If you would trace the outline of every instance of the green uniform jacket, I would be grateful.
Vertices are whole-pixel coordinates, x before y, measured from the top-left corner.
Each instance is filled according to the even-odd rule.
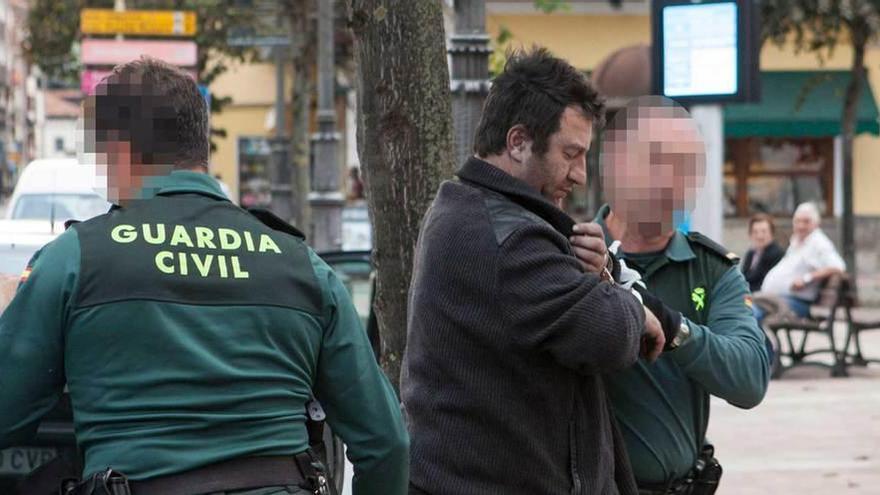
[[[54,406],[66,382],[71,396],[77,442],[85,457],[84,475],[111,466],[136,480],[166,475],[241,456],[294,454],[306,450],[305,406],[312,390],[325,408],[331,429],[343,439],[355,468],[354,494],[404,494],[408,481],[408,440],[395,394],[377,364],[349,294],[334,273],[300,238],[272,229],[227,200],[211,177],[196,172],[178,171],[156,180],[145,199],[76,225],[39,251],[30,263],[30,273],[0,321],[0,448],[29,439],[42,416]]]
[[[763,335],[752,314],[749,287],[736,264],[737,259],[719,245],[697,233],[686,235],[677,230],[664,252],[649,254],[620,254],[627,264],[641,273],[649,291],[675,310],[680,311],[691,332],[690,338],[678,349],[665,353],[652,365],[640,359],[631,369],[609,375],[607,385],[614,409],[622,430],[637,480],[641,484],[663,483],[682,477],[692,468],[704,443],[709,416],[710,394],[724,399],[737,407],[750,408],[760,403],[766,391],[769,378],[769,363]],[[597,220],[603,227],[608,245],[613,242],[603,222],[610,210],[606,205],[600,210]],[[723,460],[723,445],[718,455]]]

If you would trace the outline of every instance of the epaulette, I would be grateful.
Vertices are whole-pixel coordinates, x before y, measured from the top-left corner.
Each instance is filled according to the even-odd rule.
[[[274,230],[284,232],[305,241],[306,237],[305,234],[295,227],[274,214],[270,211],[262,208],[249,208],[246,211],[258,219],[260,222]]]
[[[739,262],[739,256],[708,237],[698,232],[689,232],[687,235],[688,240],[698,244],[706,248],[711,252],[725,259],[731,264],[735,264]]]
[[[64,225],[65,231],[75,224],[80,223],[82,223],[78,220],[70,219],[66,221],[65,220]]]

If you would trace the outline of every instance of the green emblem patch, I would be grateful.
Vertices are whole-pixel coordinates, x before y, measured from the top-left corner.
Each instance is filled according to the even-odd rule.
[[[694,304],[697,311],[702,311],[705,305],[705,299],[706,293],[704,287],[698,287],[692,290],[691,299]]]

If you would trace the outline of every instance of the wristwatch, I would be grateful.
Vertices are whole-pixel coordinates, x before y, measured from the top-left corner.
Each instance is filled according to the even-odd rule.
[[[672,350],[676,349],[685,343],[689,338],[691,334],[690,329],[686,322],[682,318],[679,328],[678,332],[669,345],[668,343],[668,349]]]

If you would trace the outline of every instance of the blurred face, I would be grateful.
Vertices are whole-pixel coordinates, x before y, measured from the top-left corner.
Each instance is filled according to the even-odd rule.
[[[810,214],[803,212],[797,212],[793,218],[793,234],[800,239],[804,239],[817,228],[817,223]]]
[[[606,195],[615,214],[645,237],[664,235],[672,231],[676,212],[688,212],[693,208],[696,195],[704,180],[705,170],[705,146],[693,120],[685,117],[671,117],[671,108],[659,107],[637,108],[636,117],[628,120],[625,128],[609,131],[603,149],[603,180]]]
[[[548,150],[540,156],[531,152],[531,140],[523,140],[522,151],[515,147],[511,154],[518,161],[523,164],[519,178],[537,190],[548,200],[559,206],[564,198],[577,186],[586,185],[586,157],[592,138],[592,121],[579,109],[570,106],[561,114],[560,129],[550,137]]]
[[[773,237],[769,223],[764,221],[760,221],[753,224],[749,234],[752,247],[759,250],[763,249],[772,242]]]
[[[116,122],[97,115],[95,95],[84,101],[81,123],[83,135],[83,154],[80,158],[81,162],[95,167],[99,183],[95,188],[105,193],[107,201],[120,205],[144,197],[144,188],[151,178],[169,174],[173,168],[173,164],[144,164],[143,154],[138,150],[133,149],[129,135],[113,129],[119,127]],[[137,102],[145,108],[154,102],[147,98]],[[99,125],[108,125],[109,130],[96,128]],[[146,113],[143,109],[138,115]],[[152,122],[144,125],[153,126]]]

